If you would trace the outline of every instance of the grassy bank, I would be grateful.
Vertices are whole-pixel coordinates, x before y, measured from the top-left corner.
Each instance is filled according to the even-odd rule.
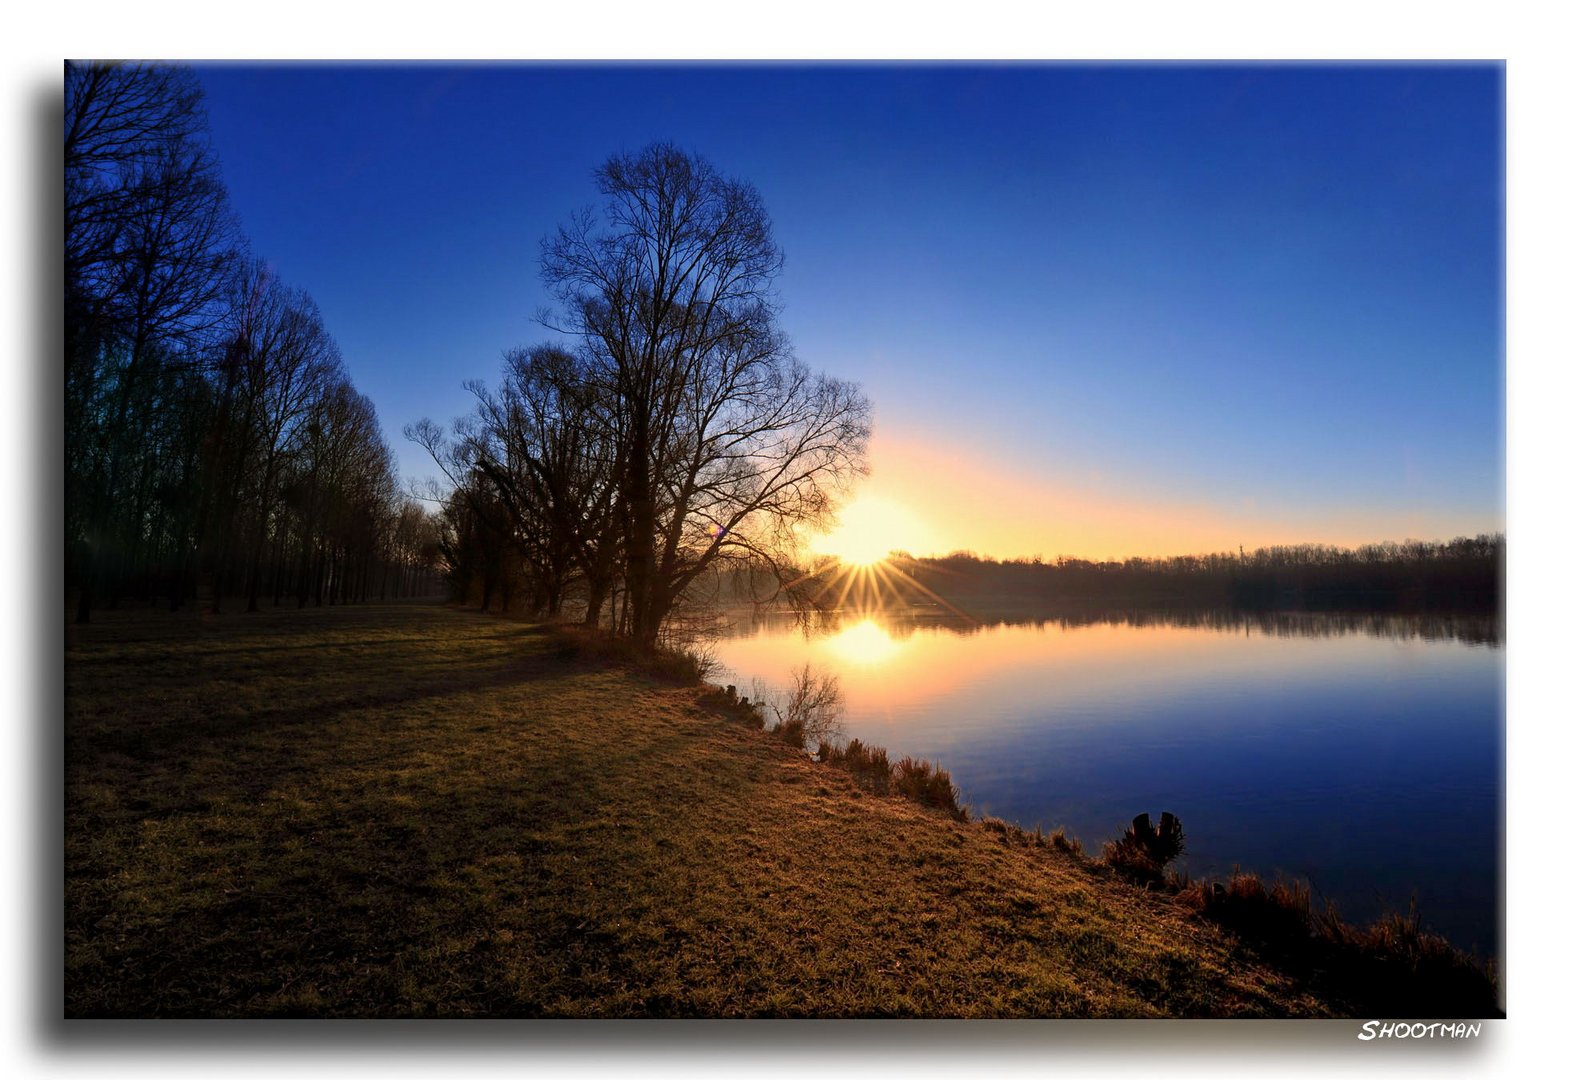
[[[1276,959],[1178,897],[1141,889],[1065,850],[862,788],[851,771],[819,763],[714,704],[714,696],[587,655],[540,628],[434,606],[374,605],[210,617],[119,610],[71,631],[67,642],[66,1011],[68,1015],[536,1016],[541,1015],[1308,1016],[1358,1013],[1372,1005]]]

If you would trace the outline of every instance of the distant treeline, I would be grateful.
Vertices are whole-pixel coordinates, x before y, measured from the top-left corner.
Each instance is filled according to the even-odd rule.
[[[1346,548],[1316,544],[1263,547],[1250,552],[1102,561],[1067,558],[1000,561],[964,552],[933,558],[900,558],[895,564],[918,585],[945,600],[965,605],[1012,603],[1046,604],[1087,603],[1105,606],[1221,606],[1252,610],[1433,612],[1440,611],[1491,612],[1499,607],[1506,544],[1501,533],[1439,542],[1408,540]]]
[[[208,140],[199,86],[188,70],[152,64],[66,63],[64,105],[66,586],[82,622],[96,605],[165,599],[173,609],[204,593],[215,610],[222,596],[242,596],[253,611],[263,597],[321,604],[440,591],[438,526],[416,501],[400,497],[391,457],[371,402],[355,390],[313,301],[248,254]]]

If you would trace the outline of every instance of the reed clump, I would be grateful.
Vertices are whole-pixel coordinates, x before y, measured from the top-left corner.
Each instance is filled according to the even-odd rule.
[[[745,695],[739,695],[735,685],[729,684],[723,687],[711,686],[698,698],[700,704],[727,714],[756,728],[763,729],[765,725],[764,704]]]
[[[768,729],[771,735],[795,749],[813,749],[820,763],[831,764],[851,774],[860,787],[877,794],[899,794],[923,805],[941,810],[962,822],[970,818],[948,771],[928,761],[907,756],[892,764],[887,751],[854,738],[840,745],[838,728],[845,709],[837,679],[806,666],[792,673],[792,683],[784,697],[773,695],[760,685],[753,700],[738,696],[735,685],[714,689],[700,699],[762,727],[766,709],[774,714],[777,723]]]
[[[892,771],[887,752],[884,748],[867,745],[854,737],[842,748],[830,743],[821,745],[819,752],[820,761],[840,767],[850,773],[859,786],[876,794],[888,794],[891,789]]]
[[[1269,885],[1257,875],[1236,869],[1227,881],[1177,881],[1176,900],[1232,931],[1283,970],[1302,976],[1316,991],[1341,1000],[1355,1011],[1402,1011],[1404,1015],[1501,1016],[1497,969],[1424,928],[1416,904],[1405,913],[1388,912],[1365,928],[1345,922],[1330,902],[1318,908],[1306,883],[1278,878]]]
[[[897,762],[892,771],[892,782],[894,789],[921,804],[942,810],[957,820],[964,821],[968,819],[968,812],[959,802],[958,793],[948,772],[925,760],[904,756]]]
[[[1056,850],[1079,858],[1084,857],[1084,849],[1080,840],[1067,834],[1061,825],[1046,837],[1047,844]]]
[[[1050,833],[1045,835],[1040,824],[1029,831],[1017,825],[989,815],[980,822],[984,829],[997,835],[1002,844],[1027,848],[1046,848],[1079,859],[1084,858],[1084,850],[1079,840],[1067,835],[1062,825]]]

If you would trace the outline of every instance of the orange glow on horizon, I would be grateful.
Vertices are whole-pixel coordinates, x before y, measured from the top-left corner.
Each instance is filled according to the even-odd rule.
[[[840,557],[843,563],[866,565],[897,549],[919,557],[969,551],[999,559],[1075,557],[1096,560],[1197,555],[1282,544],[1323,543],[1348,547],[1409,537],[1435,539],[1501,530],[1500,521],[1455,519],[1419,509],[1384,512],[1304,506],[1268,507],[1222,494],[1199,502],[1150,492],[1135,481],[1091,471],[1067,473],[1064,468],[1000,463],[964,448],[882,433],[874,439],[871,476],[841,516],[851,527],[810,543],[816,553]],[[922,528],[910,529],[897,519],[881,523],[875,507],[893,507]]]

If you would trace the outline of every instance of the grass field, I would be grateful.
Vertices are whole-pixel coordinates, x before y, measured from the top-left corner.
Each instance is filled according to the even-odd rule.
[[[105,612],[67,635],[65,1013],[69,1016],[1306,1016],[1346,1013],[1350,1006],[1263,962],[1259,953],[1167,895],[1145,892],[1053,846],[1011,844],[1008,833],[860,789],[849,776],[704,703],[701,691],[583,657],[543,628],[429,604],[263,611],[206,618],[149,611]]]

